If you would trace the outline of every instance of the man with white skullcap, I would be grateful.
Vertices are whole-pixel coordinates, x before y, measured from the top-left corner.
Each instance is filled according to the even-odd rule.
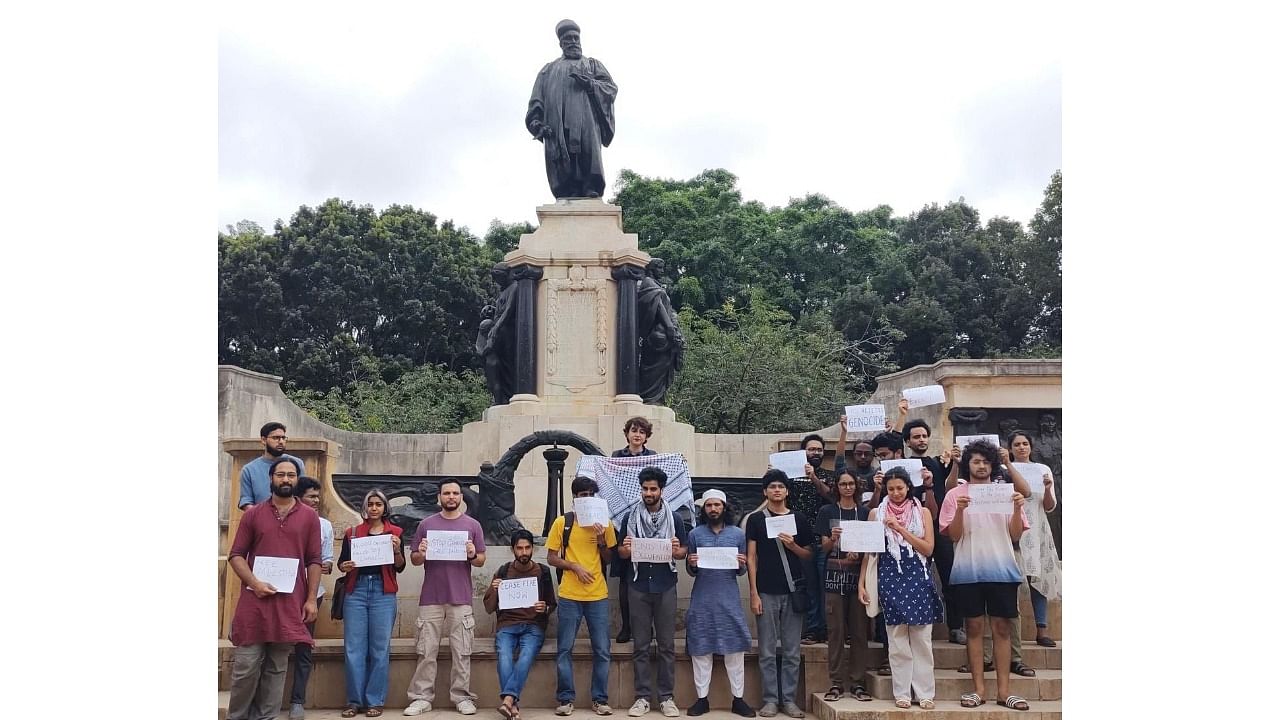
[[[732,712],[743,717],[756,717],[756,712],[743,699],[745,683],[744,659],[753,642],[742,606],[737,577],[746,573],[746,534],[735,523],[725,494],[716,488],[703,493],[698,525],[689,533],[686,569],[695,579],[686,616],[686,647],[692,661],[697,701],[686,711],[691,717],[709,712],[708,697],[715,654],[722,654],[733,697]],[[699,551],[709,561],[709,548],[731,548],[734,552],[737,569],[699,568]]]

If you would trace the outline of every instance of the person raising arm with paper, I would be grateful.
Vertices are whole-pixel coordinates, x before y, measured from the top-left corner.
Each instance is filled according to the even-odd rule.
[[[919,699],[921,710],[934,708],[935,682],[933,672],[932,625],[943,620],[942,600],[932,582],[929,563],[935,545],[934,526],[930,511],[916,498],[910,496],[911,480],[907,469],[896,467],[885,472],[886,497],[871,513],[869,519],[883,521],[886,549],[875,561],[875,577],[869,577],[871,565],[865,561],[859,578],[859,600],[865,604],[870,603],[869,584],[874,582],[880,608],[884,616],[889,642],[889,661],[896,708],[909,709],[913,689]]]

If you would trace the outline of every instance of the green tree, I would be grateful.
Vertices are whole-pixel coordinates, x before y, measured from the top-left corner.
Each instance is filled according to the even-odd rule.
[[[484,239],[484,244],[493,254],[493,262],[499,262],[506,253],[517,248],[521,235],[532,233],[537,229],[529,222],[503,223],[495,218],[490,224]]]
[[[297,389],[287,393],[298,405],[320,420],[340,429],[363,432],[412,433],[439,433],[460,431],[463,424],[478,419],[492,401],[481,374],[472,370],[455,372],[438,365],[425,365],[406,372],[390,384],[378,378],[351,383],[346,388],[327,391]]]

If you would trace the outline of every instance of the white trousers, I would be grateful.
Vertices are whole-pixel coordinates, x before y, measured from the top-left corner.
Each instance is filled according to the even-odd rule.
[[[910,699],[912,688],[918,700],[933,700],[935,695],[934,662],[931,641],[932,625],[901,625],[886,625],[889,643],[888,657],[892,675],[892,691],[895,699]]]
[[[713,667],[713,654],[697,656],[691,656],[695,688],[698,698],[708,697]],[[744,666],[745,652],[740,652],[724,655],[724,662],[732,694],[736,698],[742,698],[744,693]]]

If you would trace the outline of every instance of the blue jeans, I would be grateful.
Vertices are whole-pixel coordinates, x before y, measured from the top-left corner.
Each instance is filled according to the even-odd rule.
[[[821,639],[827,634],[825,603],[824,575],[827,555],[822,550],[820,541],[812,546],[813,559],[806,564],[806,586],[809,596],[809,602],[806,618],[805,634]]]
[[[593,702],[608,703],[608,680],[611,658],[609,629],[609,602],[607,598],[595,601],[578,601],[561,598],[558,603],[557,654],[557,702],[562,703],[571,703],[576,699],[571,658],[574,639],[582,620],[586,620],[593,655],[592,670],[591,695]]]
[[[514,702],[518,702],[532,665],[544,642],[544,629],[535,623],[523,623],[503,627],[495,633],[495,644],[498,655],[498,673],[500,689],[500,696],[511,696]]]
[[[1048,613],[1047,598],[1033,587],[1030,587],[1030,597],[1036,625],[1040,628],[1047,628]]]
[[[345,599],[343,621],[347,702],[358,707],[381,707],[385,705],[388,690],[390,641],[397,610],[396,594],[384,592],[382,577],[364,575],[359,577]]]

